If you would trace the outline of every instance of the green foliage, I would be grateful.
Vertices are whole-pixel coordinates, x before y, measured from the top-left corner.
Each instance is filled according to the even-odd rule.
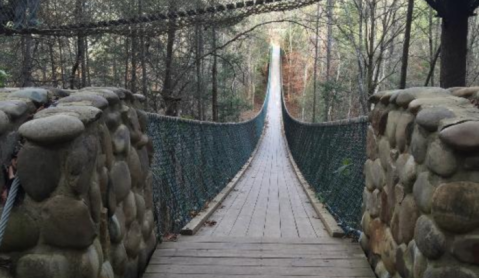
[[[8,78],[8,75],[6,71],[2,70],[0,70],[0,87],[5,87],[5,84]]]
[[[352,159],[348,158],[346,158],[342,161],[342,165],[334,172],[334,174],[338,174],[346,176],[349,176],[350,174],[350,169],[353,164]]]

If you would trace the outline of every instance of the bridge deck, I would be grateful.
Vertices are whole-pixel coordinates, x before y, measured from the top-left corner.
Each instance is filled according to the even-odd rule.
[[[233,192],[225,200],[222,207],[211,216],[210,223],[216,222],[216,225],[203,227],[196,236],[180,238],[178,242],[163,243],[155,253],[144,277],[149,278],[165,278],[196,277],[200,278],[233,277],[294,277],[298,276],[323,278],[332,277],[375,277],[362,251],[357,244],[350,241],[330,238],[321,222],[317,217],[292,169],[288,157],[285,141],[281,131],[281,121],[279,51],[277,48],[273,56],[272,75],[267,129],[258,151],[250,167],[245,173]]]

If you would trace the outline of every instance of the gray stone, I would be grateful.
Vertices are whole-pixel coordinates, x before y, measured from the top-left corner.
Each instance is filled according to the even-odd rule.
[[[414,258],[413,273],[413,277],[416,278],[420,278],[424,277],[424,274],[428,266],[428,261],[416,246],[414,250]]]
[[[401,170],[400,175],[400,180],[406,190],[406,192],[412,192],[413,188],[413,185],[416,179],[417,175],[417,166],[413,156],[408,156],[406,163],[404,165]]]
[[[391,150],[389,142],[386,138],[383,137],[379,142],[379,157],[381,161],[382,166],[385,167],[391,163],[392,161],[391,157],[390,156],[390,152]]]
[[[399,119],[400,118],[402,113],[396,110],[394,110],[389,113],[389,115],[386,130],[386,135],[392,148],[396,147],[396,131]]]
[[[474,170],[479,169],[479,156],[477,153],[469,156],[465,157],[464,162],[464,168],[467,170]]]
[[[126,107],[128,110],[126,114],[125,112],[125,117],[124,122],[127,122],[129,127],[130,127],[131,137],[131,142],[134,144],[141,140],[142,132],[141,134],[141,129],[139,121],[136,110],[134,108]]]
[[[68,177],[68,182],[72,189],[77,194],[84,194],[88,192],[91,182],[93,173],[95,170],[96,161],[98,154],[98,143],[97,138],[92,135],[77,138],[72,145],[70,152],[67,158],[67,170],[69,174]]]
[[[59,254],[27,254],[19,259],[18,264],[16,268],[16,278],[59,278],[72,277],[70,271],[70,266],[68,260],[63,256]]]
[[[362,231],[369,237],[372,235],[371,226],[372,219],[369,213],[370,212],[365,212],[362,217],[361,221]]]
[[[145,111],[141,110],[137,110],[137,113],[140,126],[142,132],[145,133],[147,132],[148,124],[148,117]]]
[[[479,265],[479,234],[476,233],[474,234],[460,236],[456,236],[452,245],[452,254],[459,260],[463,262],[472,264]]]
[[[397,123],[396,132],[396,144],[397,148],[400,152],[404,152],[411,141],[411,138],[414,125],[414,115],[413,115],[409,113],[403,113],[399,118]]]
[[[376,266],[374,269],[374,271],[376,274],[378,278],[389,278],[391,277],[390,274],[386,268],[383,262],[381,260]]]
[[[124,233],[120,223],[116,215],[115,215],[111,217],[108,223],[108,228],[111,242],[117,244],[115,243],[120,243],[123,239]]]
[[[478,276],[471,270],[464,268],[456,266],[457,267],[445,267],[437,268],[429,267],[425,272],[423,278],[477,278]]]
[[[144,95],[140,94],[134,94],[135,100],[137,100],[137,101],[142,103],[146,101],[146,97]]]
[[[105,163],[107,168],[110,169],[112,168],[113,160],[114,156],[113,151],[113,147],[110,133],[108,129],[103,125],[99,128],[100,139],[100,143],[103,154],[105,154]]]
[[[429,181],[429,173],[425,172],[420,174],[414,185],[413,189],[413,193],[417,204],[421,211],[428,214],[431,212],[432,200],[436,189]]]
[[[479,149],[479,121],[469,121],[448,127],[442,130],[439,135],[440,139],[449,146],[450,146],[454,149],[464,151],[474,151]]]
[[[365,164],[364,169],[365,182],[366,188],[370,191],[374,191],[375,188],[373,183],[372,181],[373,175],[372,171],[373,163],[371,160],[367,160]]]
[[[135,195],[131,190],[123,203],[123,212],[124,210],[125,220],[126,226],[130,226],[130,225],[137,217],[137,209]]]
[[[90,208],[91,216],[93,220],[96,224],[99,224],[101,219],[101,211],[103,207],[103,205],[101,193],[98,183],[94,182],[95,183],[92,183],[89,190],[89,194]]]
[[[375,135],[380,136],[384,135],[386,129],[389,113],[392,110],[383,104],[378,104],[370,114],[370,121],[372,126],[374,130]]]
[[[152,156],[149,155],[153,155],[153,152],[149,152],[146,147],[144,147],[142,148],[137,150],[140,160],[141,165],[143,172],[144,175],[148,175],[146,174],[149,173],[150,169],[150,165],[152,157]]]
[[[417,116],[416,121],[419,125],[428,131],[433,132],[437,131],[440,124],[441,120],[449,118],[454,118],[455,114],[446,108],[442,107],[433,107],[431,108],[426,108],[420,111]]]
[[[39,228],[37,222],[32,218],[28,212],[21,208],[14,208],[11,214],[7,225],[2,243],[0,246],[0,252],[5,253],[14,252],[18,252],[26,250],[33,247],[37,244],[39,237]],[[0,213],[2,213],[4,209],[0,209]]]
[[[127,278],[137,278],[138,276],[138,258],[134,258],[136,259],[129,259],[126,269],[124,277]]]
[[[144,179],[144,175],[141,163],[137,151],[133,148],[132,147],[129,153],[130,153],[128,159],[128,164],[131,176],[132,184],[133,188],[134,187],[140,188],[143,183]]]
[[[381,193],[381,204],[380,219],[385,223],[390,223],[391,220],[394,213],[396,203],[395,196],[395,192],[393,188],[394,187],[386,186]]]
[[[18,157],[18,176],[22,186],[26,193],[34,200],[39,202],[49,197],[57,187],[61,176],[61,163],[60,154],[57,149],[42,148],[28,143],[20,150]]]
[[[142,224],[142,234],[144,239],[147,240],[151,235],[155,226],[154,216],[152,211],[150,210],[148,210],[145,214],[143,218],[144,218]]]
[[[413,87],[401,91],[397,94],[397,98],[395,100],[396,104],[403,107],[407,107],[413,100],[418,99],[424,98],[426,99],[431,98],[451,96],[450,92],[444,89],[437,87]]]
[[[452,150],[441,142],[437,140],[430,144],[427,154],[426,164],[429,169],[436,174],[443,177],[448,177],[455,173],[457,166],[457,161],[455,156]]]
[[[10,121],[6,113],[0,110],[0,135],[4,134],[8,130],[10,123]]]
[[[85,128],[82,122],[77,118],[65,115],[55,115],[50,117],[32,120],[20,126],[19,130],[20,134],[29,140],[43,144],[55,144],[64,143],[72,140],[82,134]]]
[[[108,111],[110,112],[106,113],[105,120],[105,122],[107,126],[110,131],[114,131],[118,128],[121,123],[121,116],[119,112],[117,111]]]
[[[129,228],[125,241],[125,248],[127,253],[130,258],[136,258],[138,255],[140,251],[140,244],[142,241],[142,237],[141,228],[137,221],[134,221]]]
[[[130,138],[130,134],[129,130],[125,125],[121,125],[114,133],[112,136],[113,144],[113,149],[115,154],[124,154],[128,155],[131,145]]]
[[[77,104],[84,103],[85,105],[92,106],[98,108],[102,110],[108,107],[108,101],[104,98],[100,96],[91,94],[88,94],[83,92],[81,93],[77,93],[73,94],[68,97],[60,99],[59,102],[61,104],[73,105],[76,106]]]
[[[50,100],[49,92],[47,90],[40,88],[25,88],[14,92],[9,95],[9,98],[25,98],[30,100],[38,104],[47,104]]]
[[[86,125],[95,122],[101,118],[103,112],[99,109],[91,106],[70,106],[66,107],[51,107],[47,109],[42,110],[35,115],[34,119],[39,119],[49,117],[53,115],[61,114],[76,117],[80,120]]]
[[[465,233],[473,230],[479,227],[479,201],[479,183],[463,182],[455,182],[453,183],[443,184],[438,187],[433,197],[432,210],[432,214],[437,224],[442,228],[449,231],[460,233]]]
[[[146,206],[144,198],[139,194],[135,193],[135,201],[137,208],[137,218],[140,224],[143,220],[145,215],[144,215],[146,210]]]
[[[103,263],[102,268],[100,275],[100,278],[115,278],[114,272],[112,267],[110,263],[110,262],[106,261],[108,262]]]
[[[427,151],[428,147],[427,136],[425,132],[417,125],[414,130],[412,137],[410,150],[412,155],[413,155],[416,162],[422,164],[426,159]]]
[[[429,259],[435,260],[440,258],[444,254],[446,247],[446,237],[442,232],[431,219],[427,216],[423,214],[418,220],[416,224],[415,235],[415,241],[421,253]]]
[[[369,241],[368,237],[363,233],[362,232],[359,239],[359,243],[361,247],[366,254],[368,254],[370,250]]]
[[[13,278],[13,274],[11,274],[9,270],[4,268],[0,268],[0,278]]]
[[[372,217],[374,218],[379,216],[381,208],[381,190],[380,192],[377,188],[371,195],[369,199],[368,198],[367,209],[371,216]]]
[[[81,259],[80,266],[75,275],[70,276],[70,277],[93,278],[98,278],[101,268],[103,262],[100,259],[100,257],[95,248],[96,247],[90,246],[87,250],[87,251],[82,254]]]
[[[396,252],[396,266],[397,270],[401,277],[410,277],[411,272],[412,274],[412,269],[413,261],[411,261],[411,257],[408,254],[408,246],[405,244],[401,244],[398,248]]]
[[[116,277],[122,277],[125,273],[126,269],[126,265],[128,261],[128,259],[126,251],[124,246],[121,242],[120,244],[112,245],[111,251],[110,252],[110,256],[111,264],[115,273]]]
[[[120,99],[117,94],[114,93],[111,89],[103,87],[86,87],[81,90],[82,93],[85,94],[95,95],[100,96],[104,98],[108,101],[110,105],[114,105],[120,103]]]
[[[384,187],[386,178],[385,175],[384,169],[379,159],[377,159],[372,165],[371,171],[372,169],[372,175],[371,180],[372,178],[373,187],[381,190]]]
[[[18,101],[12,100],[10,101],[0,101],[0,111],[2,111],[6,114],[13,120],[15,120],[25,115],[26,115],[29,110],[29,105],[23,101]]]
[[[416,222],[420,214],[418,210],[417,206],[412,195],[407,195],[402,201],[399,207],[396,208],[391,224],[391,229],[393,236],[395,240],[398,244],[409,243],[413,239],[415,230]]]
[[[113,190],[116,196],[116,199],[118,203],[122,202],[128,195],[131,189],[131,177],[129,169],[126,162],[120,161],[114,164],[110,173],[110,179],[112,184]]]
[[[81,201],[72,198],[61,196],[57,196],[50,199],[46,204],[43,211],[43,220],[42,235],[47,244],[59,247],[72,248],[85,248],[91,245],[97,234],[95,225],[91,218],[88,207]]]

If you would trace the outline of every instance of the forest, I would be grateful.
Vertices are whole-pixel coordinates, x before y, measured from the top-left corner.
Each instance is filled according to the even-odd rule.
[[[298,9],[277,12],[240,15],[234,17],[192,21],[183,26],[172,20],[149,24],[124,25],[105,31],[82,31],[66,33],[18,32],[0,37],[0,87],[44,86],[66,90],[101,86],[124,87],[146,96],[148,111],[184,118],[222,122],[241,121],[250,118],[260,109],[264,97],[268,65],[268,53],[271,42],[280,44],[283,51],[283,69],[284,93],[291,111],[299,119],[306,122],[319,122],[353,118],[369,112],[368,98],[377,91],[420,86],[439,86],[446,87],[479,85],[479,23],[473,13],[479,3],[467,0],[466,9],[458,16],[464,20],[452,20],[448,30],[445,18],[464,4],[453,4],[448,0],[408,0],[325,0],[311,2]],[[49,0],[37,1],[36,8],[26,7],[22,20],[25,25],[18,25],[16,15],[8,17],[8,8],[12,0],[1,0],[0,22],[6,29],[46,26],[51,30],[63,30],[57,26],[128,18],[164,11],[168,12],[209,7],[229,2],[216,0]],[[458,36],[467,37],[462,45]],[[467,32],[451,32],[450,28]],[[456,59],[463,54],[464,59]]]

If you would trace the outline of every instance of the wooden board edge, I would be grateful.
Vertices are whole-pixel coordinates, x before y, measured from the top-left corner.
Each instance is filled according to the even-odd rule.
[[[345,232],[338,224],[336,220],[329,212],[325,207],[326,206],[316,198],[316,194],[301,172],[294,159],[287,143],[287,139],[284,130],[284,123],[282,129],[282,135],[285,139],[285,143],[289,160],[298,179],[311,204],[325,227],[328,233],[332,237],[337,238],[341,238],[345,236]]]
[[[203,227],[205,223],[218,208],[235,187],[248,168],[250,167],[253,160],[263,140],[266,131],[267,125],[266,121],[260,138],[252,154],[248,160],[242,168],[220,193],[210,202],[208,208],[202,211],[196,216],[180,230],[180,234],[184,236],[193,236]]]

